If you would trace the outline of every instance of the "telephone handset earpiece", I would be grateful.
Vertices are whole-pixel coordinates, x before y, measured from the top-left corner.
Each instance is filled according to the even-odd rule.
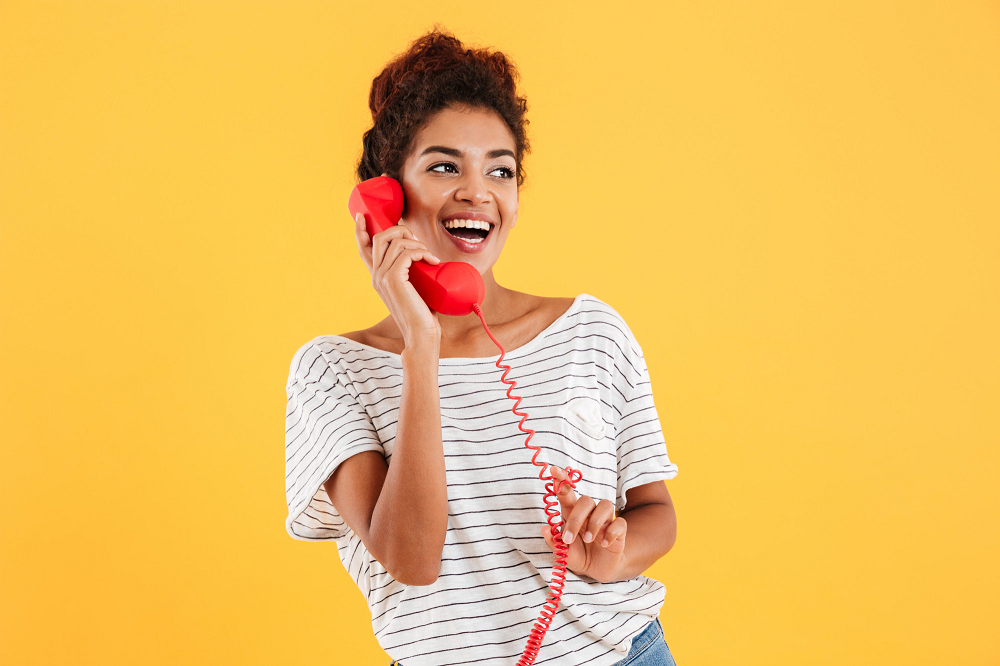
[[[470,264],[463,262],[443,262],[434,266],[421,260],[410,264],[409,281],[431,310],[447,315],[462,316],[473,313],[473,306],[482,304],[485,293],[483,281],[477,269]],[[398,224],[403,210],[403,191],[398,181],[388,176],[380,176],[363,181],[355,187],[349,199],[349,210],[353,219],[359,212],[364,214],[368,234],[372,236]]]

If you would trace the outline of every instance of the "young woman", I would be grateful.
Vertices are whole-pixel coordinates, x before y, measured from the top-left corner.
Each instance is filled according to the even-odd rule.
[[[375,635],[387,653],[404,665],[515,664],[544,603],[553,567],[554,540],[543,510],[544,488],[495,363],[500,355],[476,316],[450,317],[429,310],[407,279],[411,262],[465,261],[479,270],[486,288],[482,308],[492,333],[504,346],[522,411],[553,477],[563,480],[567,466],[583,473],[575,491],[567,486],[558,497],[569,547],[565,590],[535,663],[549,666],[674,664],[657,617],[665,596],[665,586],[641,573],[670,550],[676,538],[676,517],[665,481],[678,473],[668,458],[640,346],[616,310],[591,295],[554,299],[513,291],[498,284],[492,270],[516,221],[526,151],[526,100],[516,94],[514,65],[501,53],[467,49],[451,35],[436,30],[418,39],[374,80],[369,100],[374,125],[366,134],[357,176],[362,180],[384,174],[400,180],[406,201],[401,224],[369,238],[361,215],[354,223],[359,252],[390,315],[366,330],[317,337],[299,349],[292,359],[287,387],[286,457],[287,529],[295,539],[336,541],[342,562],[369,603]]]

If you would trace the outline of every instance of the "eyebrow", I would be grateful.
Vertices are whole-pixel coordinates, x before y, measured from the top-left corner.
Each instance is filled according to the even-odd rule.
[[[422,151],[421,156],[430,153],[436,152],[455,157],[463,157],[464,153],[457,149],[444,146],[430,146]],[[509,156],[516,159],[516,155],[509,149],[496,149],[487,153],[486,158],[493,159],[502,156]]]

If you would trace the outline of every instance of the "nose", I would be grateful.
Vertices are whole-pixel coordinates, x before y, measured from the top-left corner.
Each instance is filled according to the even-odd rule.
[[[455,196],[457,200],[468,202],[473,205],[483,205],[488,203],[492,200],[492,196],[489,191],[488,184],[484,176],[476,171],[471,172],[466,172],[461,179],[455,192]]]

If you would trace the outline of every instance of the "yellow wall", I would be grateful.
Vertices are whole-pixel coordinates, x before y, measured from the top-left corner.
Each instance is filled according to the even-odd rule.
[[[0,436],[0,664],[380,664],[388,661],[372,634],[367,608],[329,543],[303,543],[286,536],[283,476],[284,383],[294,350],[314,336],[365,327],[386,315],[357,253],[346,203],[367,117],[368,85],[389,57],[437,21],[469,42],[506,50],[522,69],[533,143],[520,219],[496,272],[502,285],[544,295],[594,294],[622,312],[643,346],[677,478],[669,483],[678,511],[678,545],[649,572],[668,587],[662,618],[674,657],[683,664],[997,664],[1000,608],[1000,315],[1000,6],[995,2],[683,2],[667,8],[616,3],[464,3],[215,2],[0,2]]]

